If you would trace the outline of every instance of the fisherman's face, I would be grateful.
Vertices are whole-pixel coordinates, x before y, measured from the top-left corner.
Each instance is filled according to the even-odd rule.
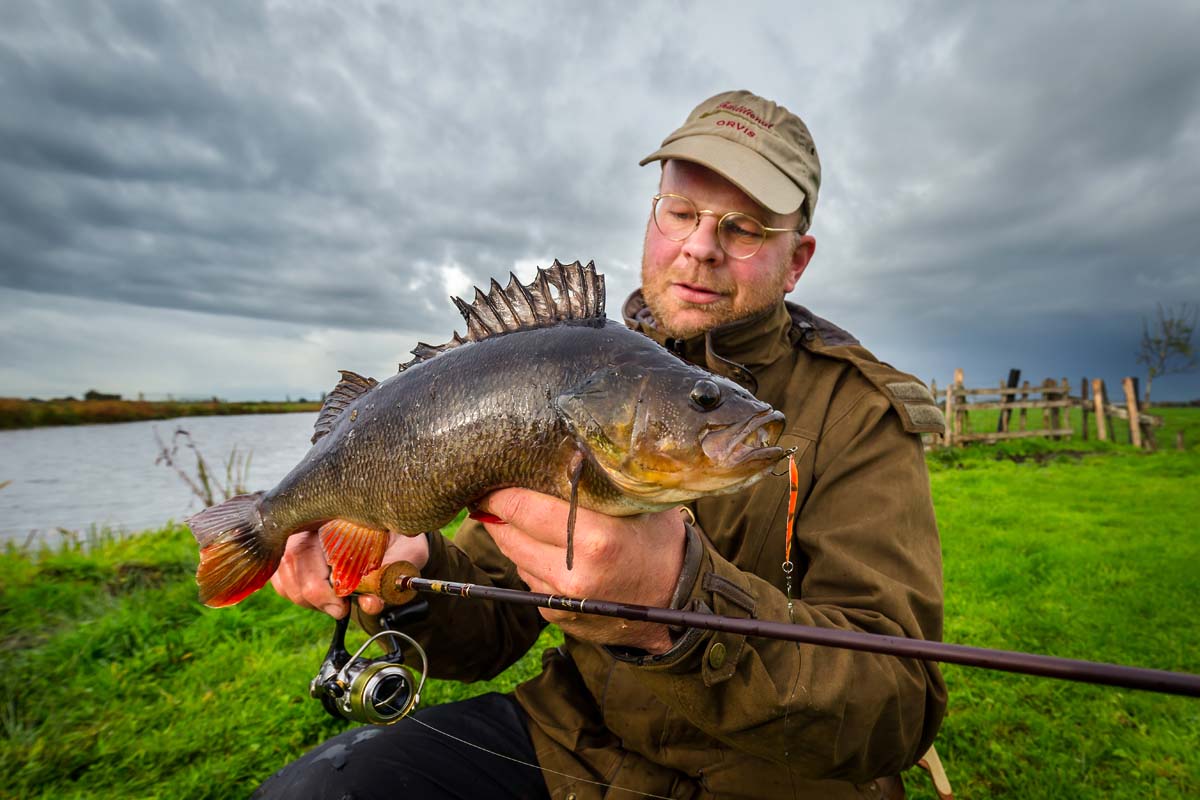
[[[675,338],[686,338],[770,308],[795,286],[813,254],[815,239],[793,233],[770,233],[759,251],[747,259],[733,259],[723,251],[717,239],[717,221],[728,211],[739,211],[753,216],[768,227],[797,228],[802,220],[800,211],[784,216],[768,211],[723,177],[697,164],[670,159],[664,165],[659,192],[687,196],[699,210],[712,210],[716,215],[702,215],[699,227],[683,242],[667,240],[650,218],[645,235],[642,268],[642,293],[660,329]]]

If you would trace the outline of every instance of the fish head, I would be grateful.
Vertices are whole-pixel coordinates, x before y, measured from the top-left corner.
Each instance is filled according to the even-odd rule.
[[[624,493],[653,505],[670,505],[689,501],[699,496],[736,491],[756,481],[785,454],[776,444],[785,424],[783,415],[734,382],[673,358],[668,362],[650,366],[630,360],[593,371],[579,386],[558,396],[556,405],[565,422],[605,474]]]

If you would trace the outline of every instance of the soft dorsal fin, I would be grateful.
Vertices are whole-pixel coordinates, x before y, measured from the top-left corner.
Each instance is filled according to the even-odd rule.
[[[583,266],[577,261],[566,266],[556,260],[550,268],[540,269],[532,283],[522,284],[511,272],[508,285],[502,288],[493,278],[487,295],[476,287],[474,300],[470,303],[456,297],[451,298],[467,323],[467,334],[465,338],[456,332],[451,340],[437,346],[420,343],[412,351],[414,359],[400,365],[400,371],[464,344],[511,332],[552,326],[570,320],[604,319],[605,315],[605,299],[604,276],[597,273],[593,261]]]
[[[359,375],[351,371],[339,370],[342,378],[331,392],[327,395],[314,427],[315,431],[311,440],[314,444],[322,437],[330,432],[337,419],[346,407],[378,384],[375,379]]]

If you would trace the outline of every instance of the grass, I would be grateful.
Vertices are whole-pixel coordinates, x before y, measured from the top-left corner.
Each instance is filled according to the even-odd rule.
[[[307,683],[322,660],[332,626],[325,616],[299,611],[267,590],[230,609],[210,610],[195,602],[195,546],[185,528],[171,527],[129,539],[103,535],[31,554],[11,548],[0,559],[0,757],[8,766],[0,797],[47,798],[120,797],[205,798],[245,797],[266,775],[343,727],[307,697]],[[1186,430],[1187,452],[1139,453],[1122,444],[1024,441],[930,454],[931,476],[944,549],[947,641],[1200,673],[1200,630],[1194,565],[1200,560],[1196,499],[1200,485],[1200,411],[1162,408],[1168,426]],[[1200,796],[1200,700],[946,666],[952,701],[937,744],[959,798],[1188,798]],[[509,687],[538,671],[541,647],[558,642],[552,628],[523,660],[490,684],[430,683],[422,697],[426,705]],[[932,799],[929,781],[915,770],[907,776],[910,798]]]
[[[31,554],[11,548],[0,560],[0,758],[9,765],[0,798],[112,797],[207,798],[244,797],[274,770],[315,743],[344,729],[307,696],[307,684],[322,660],[333,628],[328,616],[302,612],[266,589],[235,607],[214,611],[196,602],[194,540],[185,527],[171,526],[135,537],[94,536],[89,541]],[[538,672],[542,647],[536,647],[498,680],[470,685],[430,680],[421,697],[429,705],[508,688]],[[552,630],[543,635],[542,646],[558,644],[562,637]],[[349,643],[357,646],[365,637],[359,633]]]
[[[321,408],[319,402],[224,402],[216,400],[200,402],[105,400],[61,400],[39,401],[14,398],[0,398],[0,430],[28,428],[43,426],[69,425],[126,422],[165,419],[187,416],[233,415],[263,413],[316,412]]]
[[[1022,463],[980,460],[934,470],[932,479],[943,543],[946,592],[946,639],[960,643],[1200,673],[1200,620],[1196,620],[1194,566],[1200,554],[1195,508],[1200,471],[1200,453],[1110,454],[1100,452],[1086,457]],[[967,797],[1194,797],[1200,790],[1200,700],[1045,680],[949,666],[944,669],[953,699],[937,746],[955,781]]]

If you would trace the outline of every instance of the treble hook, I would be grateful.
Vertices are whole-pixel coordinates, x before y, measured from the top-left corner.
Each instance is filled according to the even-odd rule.
[[[784,451],[779,460],[781,461],[790,458],[797,451],[798,447],[794,446]],[[775,472],[773,467],[769,474],[773,476],[780,477],[786,476],[790,473],[786,470],[783,472]]]

